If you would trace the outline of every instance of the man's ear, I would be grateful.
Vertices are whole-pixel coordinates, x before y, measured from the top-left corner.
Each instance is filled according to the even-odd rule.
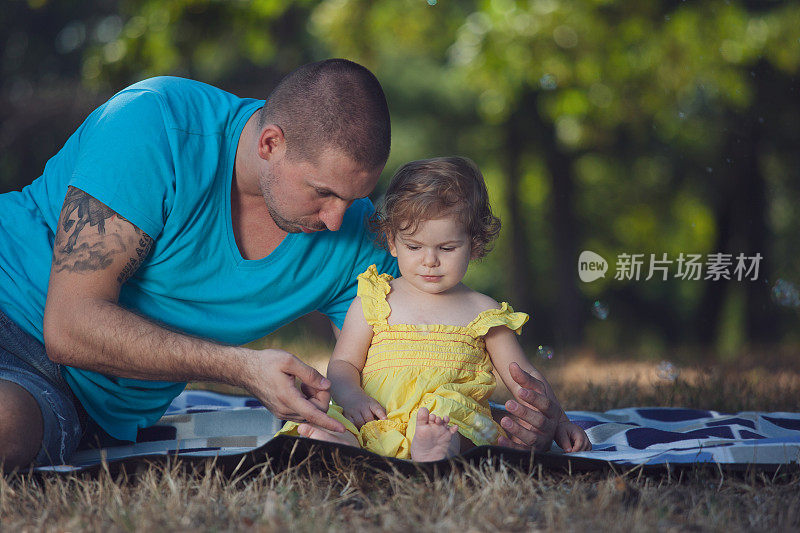
[[[258,154],[261,159],[269,160],[278,155],[284,155],[286,150],[286,143],[283,131],[280,127],[274,124],[267,124],[262,130],[258,140]]]

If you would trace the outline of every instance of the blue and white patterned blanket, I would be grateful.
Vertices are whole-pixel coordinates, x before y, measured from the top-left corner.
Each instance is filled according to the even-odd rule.
[[[591,459],[599,459],[625,465],[709,463],[749,465],[774,465],[800,463],[800,413],[774,412],[744,412],[728,414],[704,410],[660,407],[656,408],[625,408],[599,413],[576,411],[567,413],[570,419],[584,428],[593,444],[593,451],[570,454]]]
[[[545,456],[575,458],[578,469],[613,464],[627,467],[637,465],[652,467],[705,463],[771,468],[784,467],[797,469],[800,464],[800,413],[782,413],[746,412],[727,414],[704,410],[673,408],[624,408],[601,413],[578,411],[568,412],[570,418],[585,429],[593,445],[592,451],[564,455],[555,445]],[[230,396],[204,391],[186,391],[175,399],[165,415],[157,425],[140,431],[137,443],[94,450],[80,450],[74,454],[69,465],[35,468],[40,472],[73,472],[95,467],[105,459],[108,463],[174,455],[188,458],[209,457],[234,457],[261,451],[267,456],[281,448],[276,441],[293,437],[272,438],[282,423],[253,398]],[[480,447],[477,453],[468,453],[471,459],[503,452],[501,447]]]

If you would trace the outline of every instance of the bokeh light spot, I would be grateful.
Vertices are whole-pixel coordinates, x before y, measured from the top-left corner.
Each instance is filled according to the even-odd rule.
[[[537,352],[537,356],[542,359],[551,360],[554,355],[552,348],[548,346],[544,345],[539,345]]]

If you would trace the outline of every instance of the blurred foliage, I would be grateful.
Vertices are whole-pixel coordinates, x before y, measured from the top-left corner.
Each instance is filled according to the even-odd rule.
[[[701,344],[732,353],[748,344],[799,343],[797,306],[773,290],[779,278],[800,286],[800,244],[796,237],[800,191],[800,6],[796,2],[726,0],[692,1],[552,0],[345,0],[305,1],[97,0],[85,1],[11,0],[0,19],[3,47],[0,116],[0,183],[5,191],[23,186],[39,173],[45,161],[93,106],[129,83],[151,75],[170,74],[196,78],[242,95],[264,97],[278,78],[299,64],[332,56],[347,57],[372,68],[385,87],[393,118],[393,151],[376,198],[394,169],[407,160],[446,154],[469,155],[482,168],[504,230],[494,252],[469,271],[470,285],[534,313],[529,342],[563,345],[582,343],[605,352],[650,352],[678,344]],[[680,253],[714,253],[764,255],[758,282],[657,280],[622,281],[613,278],[615,258],[621,253],[666,254],[674,261]],[[594,250],[610,262],[609,276],[584,284],[575,275],[579,250]]]

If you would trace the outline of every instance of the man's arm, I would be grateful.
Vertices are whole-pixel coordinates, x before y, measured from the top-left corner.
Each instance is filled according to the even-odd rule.
[[[117,305],[122,284],[134,274],[153,246],[152,238],[94,198],[77,188],[69,187],[58,222],[44,320],[44,339],[48,356],[58,363],[127,378],[176,381],[207,380],[227,383],[247,389],[279,417],[296,420],[306,420],[336,432],[344,429],[340,423],[326,416],[322,410],[327,410],[330,384],[318,372],[283,350],[252,350],[240,347],[222,345],[170,331]],[[308,399],[295,386],[295,377],[303,383]]]

